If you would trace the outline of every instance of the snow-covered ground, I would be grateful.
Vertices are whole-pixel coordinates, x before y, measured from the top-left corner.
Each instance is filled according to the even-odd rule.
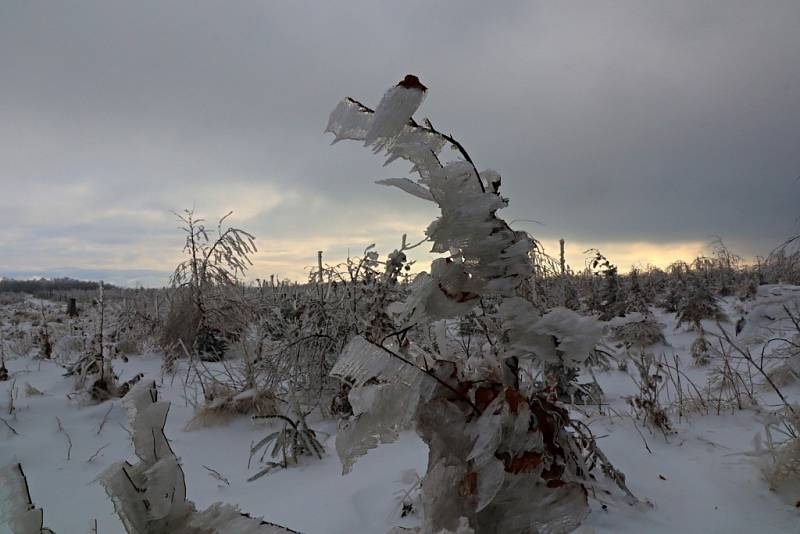
[[[626,372],[615,369],[595,374],[616,414],[589,409],[585,417],[608,458],[626,474],[628,486],[640,498],[653,506],[594,505],[581,533],[800,533],[800,509],[769,490],[752,458],[741,453],[751,452],[753,436],[762,429],[763,408],[684,415],[670,413],[675,432],[667,437],[631,419],[625,397],[636,392],[632,364]],[[414,433],[405,432],[397,443],[378,447],[357,463],[351,473],[343,477],[334,446],[335,422],[312,421],[328,451],[321,461],[306,459],[302,464],[247,482],[258,467],[248,467],[249,446],[272,428],[243,417],[223,426],[184,430],[194,413],[187,400],[180,367],[174,377],[162,375],[159,355],[132,356],[126,363],[116,359],[114,365],[123,382],[139,373],[156,380],[162,398],[173,402],[165,431],[184,467],[189,496],[201,509],[218,500],[236,504],[245,512],[308,534],[386,533],[394,525],[415,525],[415,517],[401,519],[396,493],[408,486],[400,480],[409,468],[423,474],[427,459],[427,449]],[[104,468],[121,459],[134,460],[127,428],[129,418],[121,400],[84,406],[66,397],[72,391],[73,379],[63,377],[63,368],[51,361],[20,357],[5,361],[13,379],[0,384],[0,412],[17,433],[0,424],[0,464],[22,462],[34,502],[45,510],[45,524],[60,534],[88,533],[90,520],[98,520],[98,532],[108,534],[124,532],[102,487],[95,481]],[[708,369],[692,367],[688,349],[698,334],[683,327],[676,330],[673,316],[656,311],[658,320],[665,324],[666,344],[649,349],[670,359],[677,353],[682,370],[698,385],[704,385]],[[764,388],[759,390],[761,406],[776,404],[777,398]],[[794,402],[800,400],[798,386],[785,386],[784,393]],[[8,398],[12,384],[16,389],[13,414],[8,415]],[[217,471],[229,481],[229,485],[214,478],[206,467]],[[27,383],[44,395],[25,395]],[[730,301],[724,304],[731,317],[737,315]],[[712,332],[716,327],[708,322],[706,328]]]

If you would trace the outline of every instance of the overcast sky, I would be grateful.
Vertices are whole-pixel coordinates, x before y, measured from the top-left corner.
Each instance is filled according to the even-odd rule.
[[[382,160],[355,143],[330,145],[331,138],[322,133],[331,109],[348,94],[374,106],[385,90],[408,73],[417,73],[430,92],[418,114],[462,141],[479,167],[499,170],[511,206],[500,214],[507,219],[534,219],[544,224],[514,223],[551,245],[564,236],[572,265],[583,266],[582,251],[596,245],[621,266],[691,257],[717,235],[746,257],[767,253],[798,228],[800,180],[800,2],[673,1],[667,2],[415,2],[251,2],[155,1],[37,2],[0,0],[0,274],[73,273],[158,285],[179,258],[182,238],[170,211],[193,206],[210,220],[233,209],[232,222],[256,234],[259,249],[252,275],[301,278],[321,248],[332,262],[375,241],[383,251],[398,245],[403,232],[416,239],[436,213],[428,203],[372,183],[377,178],[409,175],[403,162],[382,169]]]

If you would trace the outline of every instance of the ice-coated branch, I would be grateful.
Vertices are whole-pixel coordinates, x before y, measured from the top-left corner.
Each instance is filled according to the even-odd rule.
[[[428,120],[423,127],[413,119],[406,106],[398,106],[404,113],[402,127],[397,126],[397,116],[387,117],[380,109],[393,106],[388,102],[394,93],[390,89],[376,112],[353,98],[344,98],[331,114],[326,131],[334,135],[334,143],[343,140],[366,140],[375,153],[386,153],[386,165],[397,159],[405,159],[412,164],[411,171],[420,177],[416,182],[406,178],[394,178],[381,181],[384,185],[393,185],[417,197],[436,202],[441,210],[441,216],[427,227],[426,234],[433,243],[432,252],[450,255],[436,260],[431,266],[431,279],[417,288],[409,304],[415,321],[426,316],[432,320],[451,317],[468,312],[482,295],[513,296],[532,271],[529,255],[534,243],[526,233],[515,231],[495,213],[507,205],[507,201],[497,193],[500,185],[500,175],[490,170],[479,172],[465,148],[451,136],[441,133]],[[442,163],[439,156],[443,148],[448,145],[454,148],[464,159]],[[392,129],[376,123],[385,120],[392,121]],[[381,130],[382,136],[368,138],[369,132]],[[491,186],[491,192],[487,192],[486,184]]]

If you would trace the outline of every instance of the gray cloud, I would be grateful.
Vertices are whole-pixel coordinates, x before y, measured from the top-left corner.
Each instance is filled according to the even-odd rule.
[[[407,72],[417,73],[432,90],[419,114],[460,138],[480,166],[500,170],[511,205],[505,217],[537,219],[546,225],[529,227],[538,237],[598,244],[699,242],[719,234],[746,255],[764,254],[795,229],[800,168],[799,32],[800,6],[795,2],[583,2],[579,3],[377,2],[100,2],[4,3],[0,14],[0,271],[48,269],[65,266],[167,270],[180,251],[180,238],[169,210],[194,205],[210,217],[235,209],[236,221],[260,237],[260,269],[271,272],[270,260],[285,273],[304,246],[325,246],[340,253],[371,239],[392,247],[402,231],[420,230],[432,215],[429,206],[370,183],[375,178],[407,175],[402,163],[382,170],[379,159],[355,144],[331,146],[322,132],[328,113],[342,96],[351,95],[374,105],[387,87]]]

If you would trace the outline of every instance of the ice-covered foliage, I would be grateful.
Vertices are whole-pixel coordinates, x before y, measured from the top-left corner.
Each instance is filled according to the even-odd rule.
[[[219,299],[219,292],[235,285],[251,264],[250,256],[257,251],[253,235],[239,228],[224,226],[231,212],[219,219],[216,229],[206,227],[202,218],[196,217],[193,210],[184,210],[183,214],[175,214],[185,234],[184,254],[186,258],[177,265],[171,277],[171,282],[174,287],[188,290],[190,302],[184,308],[174,307],[170,308],[172,327],[165,329],[162,341],[164,347],[174,349],[179,344],[196,352],[207,359],[216,360],[221,358],[227,347],[227,341],[220,323],[231,322],[231,318],[226,316],[224,305],[225,299]]]
[[[496,216],[496,212],[507,205],[507,200],[498,194],[499,174],[490,170],[479,172],[459,143],[434,129],[429,120],[423,127],[410,118],[393,137],[383,137],[371,144],[375,152],[387,154],[387,164],[399,158],[409,161],[419,178],[416,182],[406,179],[393,179],[382,183],[396,186],[421,198],[431,199],[438,204],[442,214],[427,227],[426,234],[432,242],[432,252],[449,255],[433,261],[430,274],[415,292],[413,311],[415,320],[435,320],[467,312],[476,305],[480,295],[512,296],[533,270],[528,255],[534,244],[525,233],[512,230],[506,222]],[[345,98],[332,113],[326,131],[334,134],[336,140],[365,140],[376,119],[371,109],[350,98]],[[459,152],[464,159],[442,163],[439,157],[446,145]]]
[[[602,334],[603,326],[596,318],[584,316],[565,308],[555,308],[540,317],[531,302],[518,297],[503,300],[499,310],[507,336],[506,357],[531,358],[543,363],[563,363],[571,366],[584,362],[595,348]]]
[[[356,337],[348,344],[331,373],[351,386],[349,397],[354,415],[341,423],[336,445],[346,474],[357,458],[379,444],[395,440],[401,428],[413,424],[429,448],[428,469],[422,483],[424,515],[423,533],[475,530],[484,533],[533,532],[568,532],[577,527],[588,512],[589,467],[584,459],[597,453],[597,447],[579,443],[568,429],[568,412],[537,392],[525,396],[519,388],[519,361],[526,358],[542,365],[557,363],[573,366],[583,362],[593,350],[603,330],[595,319],[583,317],[565,308],[557,308],[543,315],[529,302],[519,297],[534,270],[530,256],[535,243],[526,233],[513,230],[497,213],[509,203],[499,193],[500,175],[490,170],[479,172],[465,149],[455,139],[436,130],[428,119],[419,125],[411,116],[420,102],[396,87],[388,91],[376,112],[349,97],[341,101],[331,114],[326,130],[339,140],[359,140],[387,156],[386,164],[400,158],[410,162],[419,179],[395,178],[380,182],[437,204],[441,214],[425,231],[435,253],[445,255],[432,261],[430,272],[416,278],[398,318],[403,326],[381,338]],[[491,299],[503,332],[484,332],[489,342],[474,353],[453,354],[447,346],[445,320],[468,315],[477,308],[485,309],[485,299]],[[428,329],[436,320],[443,333],[432,346],[423,346],[407,333],[416,326]],[[459,156],[451,161],[443,161],[445,146]],[[604,458],[598,461],[608,473],[617,473]]]
[[[711,345],[705,336],[705,332],[701,329],[699,336],[693,341],[690,347],[690,352],[694,364],[698,366],[707,365],[711,359]]]
[[[684,322],[699,329],[700,320],[709,319],[720,320],[724,318],[720,308],[718,299],[712,292],[710,287],[701,283],[696,283],[678,305],[677,316],[677,325],[679,328]]]
[[[614,339],[624,345],[626,349],[635,348],[646,348],[656,344],[665,342],[663,330],[664,327],[650,315],[646,315],[639,313],[634,313],[610,322],[611,332]]]
[[[591,303],[591,308],[600,312],[601,320],[609,320],[615,317],[624,316],[628,306],[619,274],[618,267],[597,249],[591,249],[585,252],[591,255],[587,262],[587,266],[594,274],[597,279],[602,280],[602,287],[594,290],[594,297]]]
[[[402,358],[391,357],[389,352],[357,335],[345,348],[330,375],[340,378],[351,386],[348,397],[353,413],[353,417],[341,421],[337,435],[336,446],[343,468],[343,474],[348,473],[357,459],[381,443],[391,443],[399,437],[399,431],[410,426],[413,421],[425,377],[423,372]]]
[[[20,464],[11,464],[0,467],[0,532],[11,534],[54,534],[51,530],[43,526],[43,510],[33,504],[24,472]]]
[[[134,451],[139,460],[135,465],[124,461],[109,466],[100,476],[100,481],[113,501],[116,513],[120,518],[128,534],[207,534],[236,532],[246,534],[277,534],[294,532],[289,529],[254,519],[240,513],[234,506],[217,503],[199,513],[192,502],[187,500],[184,473],[163,431],[169,407],[169,402],[158,401],[154,382],[142,382],[129,393],[129,407],[132,413],[132,430]]]
[[[373,120],[365,136],[365,146],[369,146],[386,139],[391,139],[401,132],[406,124],[420,106],[425,96],[426,88],[415,75],[407,75],[405,79],[387,91],[376,108]]]
[[[751,453],[758,458],[762,473],[771,488],[792,504],[800,503],[800,417],[799,412],[785,410],[766,415],[763,435],[758,433],[754,439],[755,452]]]
[[[265,475],[275,468],[287,468],[290,463],[297,464],[301,456],[314,456],[318,459],[322,459],[324,447],[317,437],[317,433],[309,427],[303,413],[297,413],[298,421],[282,415],[275,415],[256,417],[260,419],[279,419],[285,421],[282,429],[272,432],[252,446],[250,452],[250,461],[259,451],[263,451],[259,462],[263,462],[268,451],[271,457],[280,461],[267,461],[266,466],[253,476],[249,477],[247,481],[253,481]]]

